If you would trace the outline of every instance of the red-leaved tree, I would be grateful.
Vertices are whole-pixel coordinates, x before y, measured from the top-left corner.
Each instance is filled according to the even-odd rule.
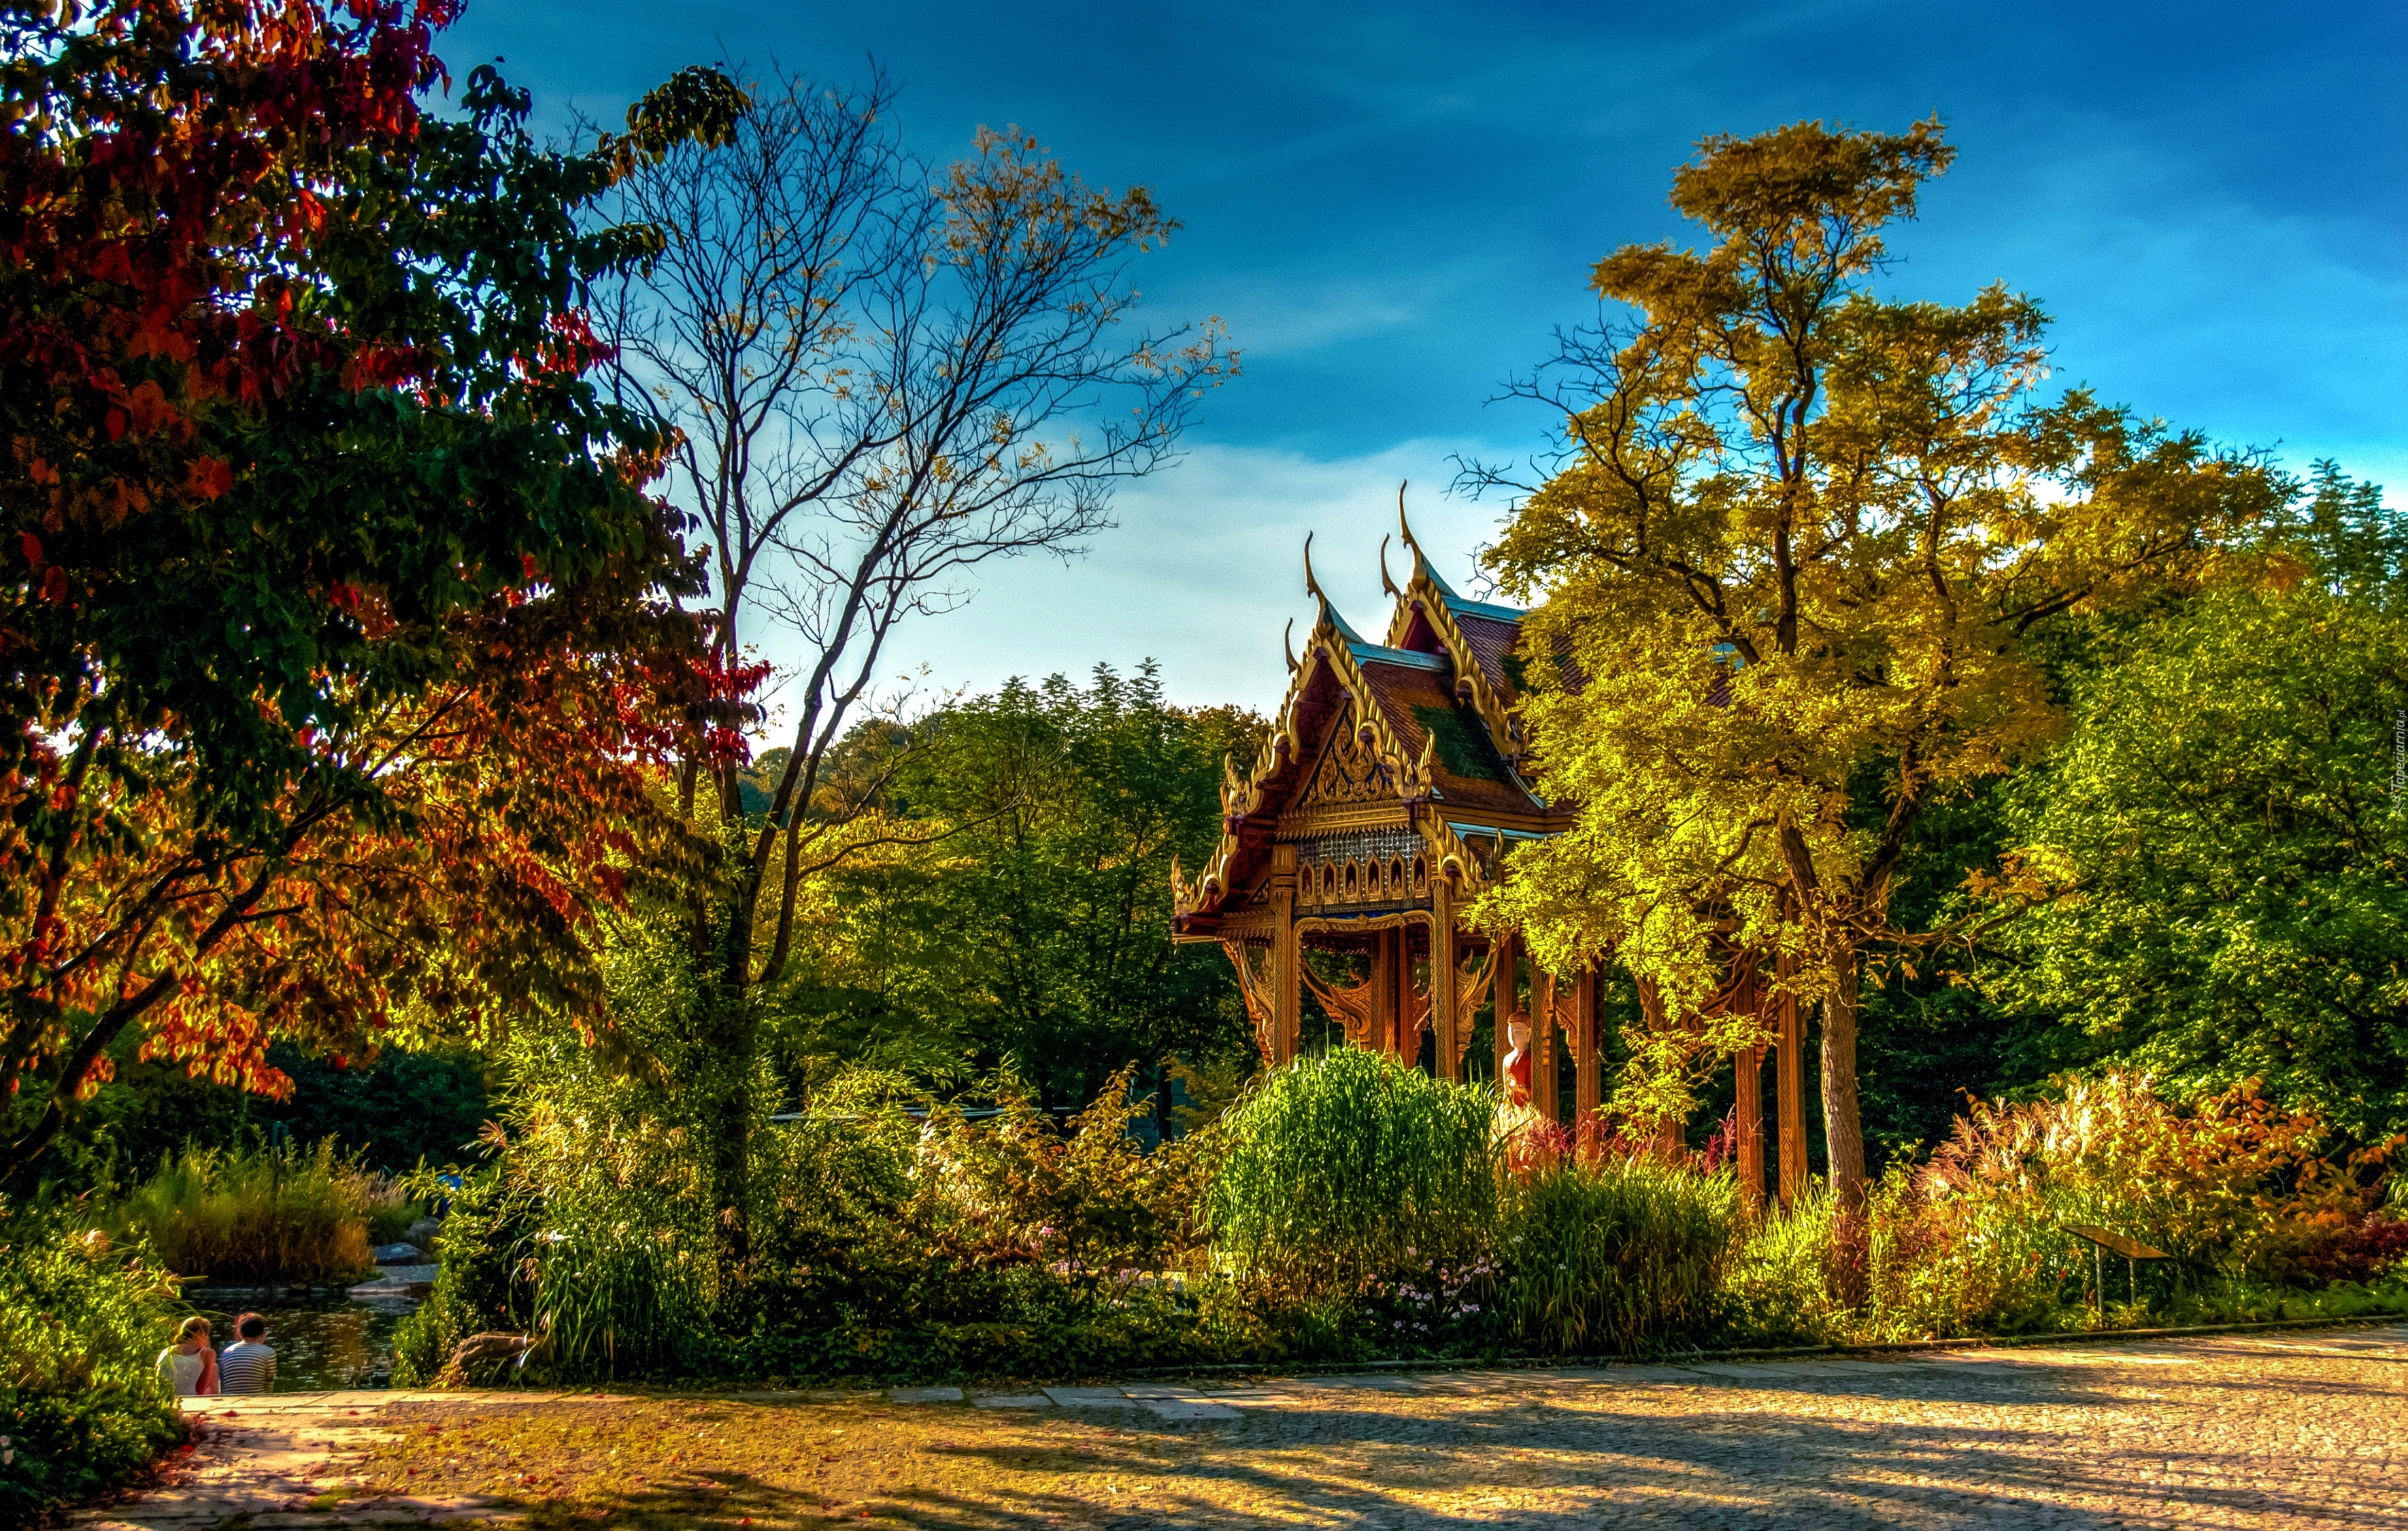
[[[689,850],[649,804],[662,754],[731,749],[746,678],[719,670],[676,599],[699,587],[675,515],[643,492],[666,443],[651,423],[601,400],[584,375],[606,356],[581,318],[587,283],[659,250],[648,228],[580,226],[580,211],[619,179],[681,139],[723,137],[742,98],[715,73],[681,74],[629,112],[629,131],[574,157],[541,151],[523,130],[528,99],[482,68],[467,79],[458,117],[424,110],[446,2],[116,0],[87,9],[36,0],[0,8],[0,1077],[7,1092],[0,1175],[29,1164],[105,1075],[111,1043],[137,1026],[148,1047],[233,1083],[281,1089],[263,1053],[277,1033],[337,1051],[372,1047],[382,1028],[458,1026],[502,1004],[591,1012],[599,1001],[581,931],[638,868],[673,871]]]

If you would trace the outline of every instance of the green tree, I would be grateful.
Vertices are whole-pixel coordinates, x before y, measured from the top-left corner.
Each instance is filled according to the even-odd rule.
[[[1706,250],[1627,246],[1598,265],[1593,284],[1616,315],[1519,388],[1562,411],[1566,437],[1489,556],[1507,589],[1544,603],[1526,630],[1567,663],[1528,667],[1532,766],[1543,793],[1576,809],[1569,832],[1516,850],[1512,875],[1484,914],[1526,931],[1540,957],[1559,972],[1612,954],[1669,997],[1675,1020],[1639,1047],[1623,1102],[1651,1115],[1684,1111],[1690,1065],[1755,1038],[1743,1023],[1698,1014],[1721,974],[1718,942],[1791,956],[1800,1002],[1819,1008],[1824,1125],[1830,1178],[1852,1231],[1866,1191],[1856,1051],[1861,990],[1885,962],[1910,971],[1934,932],[1903,925],[1892,893],[1918,850],[1924,811],[2037,750],[2061,723],[2031,649],[2052,620],[2196,579],[2235,534],[2283,503],[2286,485],[2262,466],[2071,393],[2049,409],[2032,408],[2045,368],[2042,313],[2031,300],[1994,286],[1961,307],[1877,297],[1887,224],[1914,215],[1918,187],[1953,159],[1935,122],[1894,135],[1796,125],[1751,138],[1712,137],[1675,177],[1671,203],[1711,236]],[[1502,471],[1474,469],[1474,484],[1508,483]]]
[[[1055,1109],[1085,1102],[1116,1069],[1138,1062],[1156,1084],[1161,1120],[1168,1120],[1163,1073],[1175,1059],[1226,1053],[1242,1045],[1243,1023],[1232,979],[1218,953],[1175,947],[1168,937],[1170,863],[1208,855],[1218,831],[1223,757],[1253,748],[1260,721],[1226,709],[1193,714],[1167,703],[1151,661],[1127,678],[1099,665],[1084,688],[1056,675],[1035,686],[1015,679],[996,693],[952,706],[914,726],[915,746],[896,778],[896,794],[928,829],[925,852],[883,876],[885,910],[853,909],[855,933],[913,955],[910,978],[885,966],[888,1004],[907,986],[984,1062],[1010,1061]],[[909,934],[889,928],[898,904],[916,905]]]
[[[2133,631],[2122,661],[2074,677],[2072,737],[2045,766],[2025,773],[2009,794],[2009,831],[2034,870],[2061,893],[2001,928],[1994,989],[2017,1008],[2062,1022],[2047,1038],[2053,1062],[2139,1065],[2184,1094],[2217,1091],[2254,1078],[2285,1105],[2315,1111],[2362,1137],[2408,1129],[2408,830],[2398,773],[2408,707],[2408,615],[2338,592],[2357,582],[2347,564],[2319,559],[2316,577],[2288,592],[2221,591],[2186,602]],[[2353,539],[2327,544],[2348,556]]]

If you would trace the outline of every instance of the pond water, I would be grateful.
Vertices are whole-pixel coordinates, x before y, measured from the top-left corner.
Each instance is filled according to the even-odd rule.
[[[277,1351],[277,1393],[389,1387],[394,1331],[403,1318],[418,1306],[419,1298],[393,1296],[363,1300],[351,1299],[338,1288],[301,1296],[280,1288],[205,1287],[188,1288],[187,1297],[211,1324],[211,1343],[222,1348],[234,1340],[233,1321],[239,1313],[257,1312],[267,1323],[266,1342]]]

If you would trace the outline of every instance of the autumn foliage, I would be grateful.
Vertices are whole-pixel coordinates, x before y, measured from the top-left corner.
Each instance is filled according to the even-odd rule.
[[[540,151],[522,130],[528,99],[480,67],[448,117],[423,104],[448,79],[431,50],[447,4],[257,5],[121,0],[91,9],[43,3],[1,8],[0,267],[0,1045],[12,1170],[40,1152],[129,1024],[149,1028],[148,1047],[220,1078],[276,1090],[263,1047],[277,1029],[339,1053],[371,1047],[381,1028],[460,1026],[499,1002],[592,1006],[573,932],[645,857],[647,771],[668,747],[726,747],[737,676],[714,671],[672,598],[696,587],[678,518],[642,492],[665,444],[648,422],[610,408],[582,376],[602,355],[579,311],[587,282],[658,248],[648,229],[580,226],[580,209],[674,138],[723,135],[738,97],[717,75],[681,75],[629,113],[629,131],[578,157]]]

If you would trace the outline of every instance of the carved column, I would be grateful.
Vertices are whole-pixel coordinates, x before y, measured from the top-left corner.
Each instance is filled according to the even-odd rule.
[[[1300,1030],[1301,953],[1295,917],[1297,888],[1297,856],[1293,845],[1277,845],[1273,848],[1270,888],[1275,931],[1273,1047],[1272,1066],[1283,1066],[1296,1059]]]
[[[1521,943],[1517,932],[1509,932],[1497,939],[1495,976],[1491,985],[1495,1077],[1502,1088],[1505,1071],[1505,1058],[1512,1047],[1507,1032],[1509,1018],[1518,1003],[1518,975]]]
[[[1434,922],[1431,942],[1431,989],[1432,1018],[1439,1076],[1453,1082],[1462,1082],[1461,1053],[1455,1043],[1461,1019],[1457,1013],[1457,964],[1455,917],[1455,889],[1452,881],[1441,874],[1431,878]]]
[[[1588,1134],[1587,1148],[1595,1151],[1596,1116],[1601,1098],[1600,1059],[1600,1029],[1598,1017],[1596,968],[1584,967],[1571,992],[1572,1016],[1570,1031],[1573,1052],[1575,1075],[1575,1132]]]
[[[1803,1027],[1796,999],[1787,987],[1792,975],[1792,960],[1784,954],[1776,960],[1776,975],[1784,990],[1777,1001],[1776,1088],[1776,1121],[1779,1196],[1784,1206],[1791,1206],[1806,1186],[1808,1174],[1802,1089]]]
[[[1531,1045],[1534,1050],[1531,1074],[1533,1104],[1542,1119],[1555,1121],[1559,1106],[1555,1015],[1557,989],[1555,976],[1537,968],[1534,961],[1531,974]]]
[[[1371,1012],[1370,1046],[1393,1055],[1399,1047],[1399,994],[1396,982],[1395,946],[1398,931],[1382,930],[1372,932],[1372,949],[1369,960]]]

